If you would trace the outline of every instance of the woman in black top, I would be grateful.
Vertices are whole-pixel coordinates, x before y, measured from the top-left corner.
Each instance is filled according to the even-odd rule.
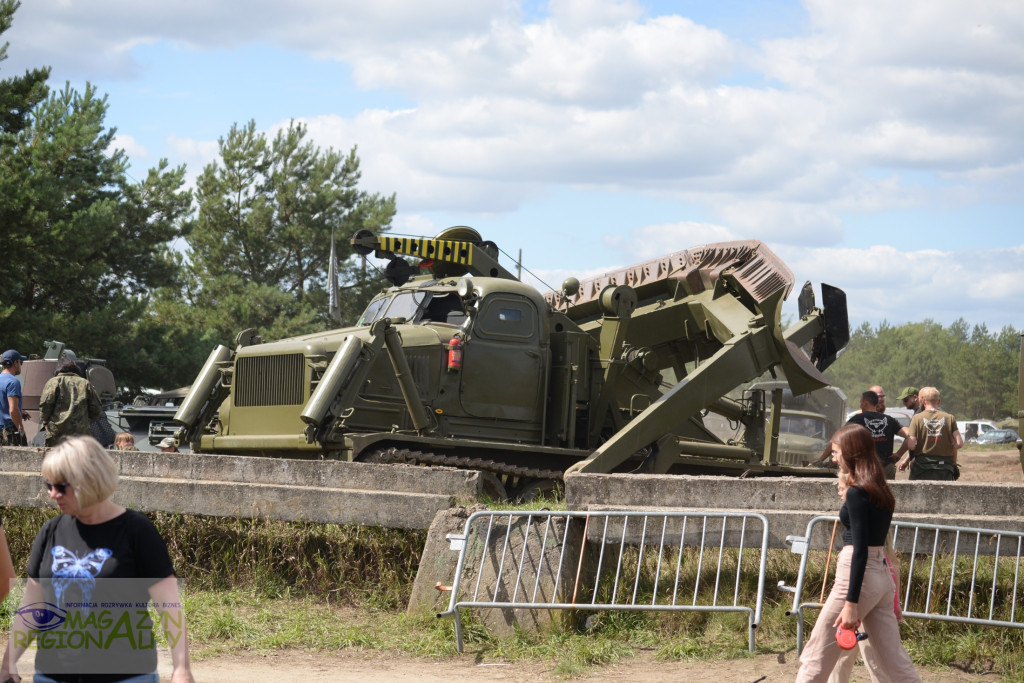
[[[900,640],[899,628],[893,606],[895,587],[885,561],[885,543],[895,505],[893,493],[887,483],[869,431],[861,425],[851,424],[838,430],[832,440],[832,458],[848,476],[850,485],[839,516],[844,526],[844,546],[837,559],[835,584],[819,615],[809,641],[802,654],[797,681],[828,681],[841,652],[835,637],[836,628],[855,629],[859,626],[869,635],[872,647],[864,653],[873,678],[900,682],[921,680]]]
[[[93,437],[71,437],[47,452],[42,465],[43,480],[51,498],[63,513],[44,523],[33,544],[27,568],[28,580],[24,597],[12,625],[12,636],[0,669],[0,680],[21,680],[14,667],[28,643],[36,644],[35,682],[101,683],[157,683],[156,631],[163,630],[170,645],[173,668],[172,683],[192,683],[186,628],[175,574],[166,545],[151,520],[112,501],[118,478],[118,465]],[[148,606],[152,599],[158,619],[150,618]]]

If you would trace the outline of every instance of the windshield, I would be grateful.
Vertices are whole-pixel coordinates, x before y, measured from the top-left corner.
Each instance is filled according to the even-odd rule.
[[[417,315],[421,306],[427,298],[427,292],[401,292],[392,299],[385,312],[386,317],[393,319],[400,318],[404,318],[408,323],[416,322]]]
[[[464,321],[466,316],[462,309],[460,301],[455,293],[445,294],[432,294],[428,292],[415,292],[405,291],[391,297],[386,296],[373,300],[364,311],[359,321],[358,325],[368,325],[385,317],[394,319],[403,317],[408,323],[429,322],[436,322],[459,325]]]
[[[368,325],[376,321],[384,309],[385,305],[390,299],[387,297],[381,297],[370,302],[362,314],[357,325]]]
[[[805,436],[821,439],[826,439],[826,423],[820,420],[808,417],[784,416],[781,417],[780,432]]]

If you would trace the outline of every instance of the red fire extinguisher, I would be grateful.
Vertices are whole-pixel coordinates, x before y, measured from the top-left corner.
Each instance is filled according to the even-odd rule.
[[[447,370],[450,372],[457,372],[461,369],[462,363],[462,349],[463,341],[458,337],[453,337],[448,344],[448,357]]]

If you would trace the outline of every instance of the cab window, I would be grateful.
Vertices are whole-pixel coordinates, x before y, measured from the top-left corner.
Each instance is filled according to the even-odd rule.
[[[512,295],[496,295],[485,300],[478,320],[475,326],[475,332],[483,337],[498,339],[532,340],[537,334],[537,316],[535,307],[530,300]]]

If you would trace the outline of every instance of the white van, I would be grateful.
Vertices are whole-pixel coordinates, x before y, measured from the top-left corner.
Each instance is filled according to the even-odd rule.
[[[958,421],[957,426],[962,438],[965,443],[975,442],[978,436],[986,432],[998,429],[997,425],[988,420],[971,420],[969,421]]]

